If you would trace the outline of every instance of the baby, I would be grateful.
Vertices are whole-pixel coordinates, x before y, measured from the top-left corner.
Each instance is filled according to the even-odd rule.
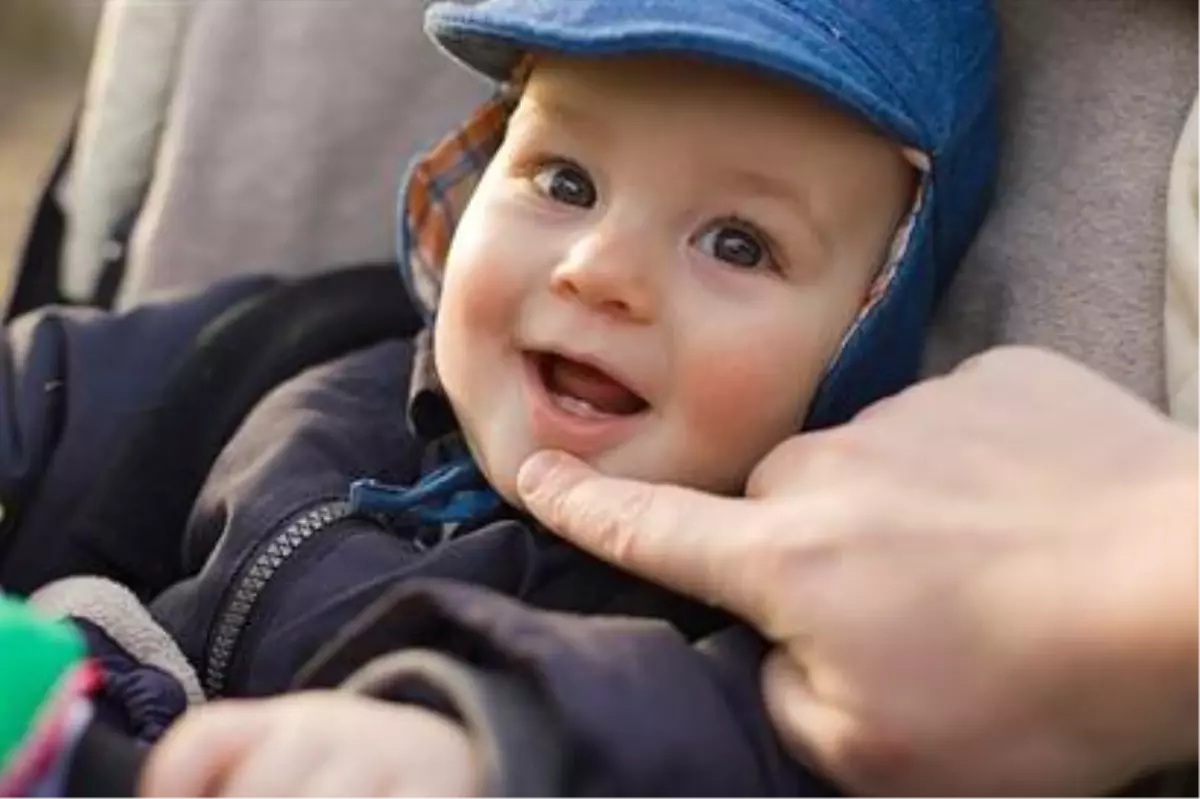
[[[542,447],[568,450],[609,473],[730,493],[740,492],[754,463],[798,428],[847,330],[863,308],[912,203],[918,178],[899,148],[851,116],[773,76],[683,56],[637,55],[614,58],[547,55],[532,59],[532,71],[500,147],[473,193],[446,256],[435,338],[437,372],[475,461],[496,491],[516,503],[515,475],[523,460]]]
[[[485,0],[433,4],[427,29],[448,53],[500,85],[498,96],[413,166],[401,194],[400,256],[409,290],[430,322],[416,342],[384,345],[306,374],[262,401],[215,467],[192,524],[217,505],[221,543],[196,577],[167,591],[151,609],[198,670],[210,696],[262,696],[293,686],[349,685],[373,697],[313,693],[257,702],[216,703],[178,722],[151,760],[146,788],[175,794],[338,793],[800,793],[830,790],[782,755],[759,706],[755,684],[759,653],[752,637],[736,628],[691,647],[729,622],[599,565],[542,533],[521,511],[515,477],[526,458],[544,448],[568,451],[609,474],[738,495],[757,462],[798,431],[836,424],[915,379],[925,323],[985,213],[995,165],[994,26],[985,0],[863,0]],[[360,481],[346,503],[323,503],[341,478],[362,474],[404,479],[409,489]],[[407,391],[410,428],[400,431],[384,410],[395,391]],[[287,494],[286,511],[263,511],[272,492]],[[412,378],[395,382],[396,365],[407,360]],[[238,490],[253,511],[236,511]]]

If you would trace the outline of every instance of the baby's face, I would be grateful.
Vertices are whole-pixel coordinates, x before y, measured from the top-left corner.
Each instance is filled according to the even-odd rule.
[[[496,489],[513,502],[517,469],[530,454],[547,447],[572,452],[606,473],[727,493],[739,492],[756,462],[797,428],[831,357],[860,308],[912,196],[912,173],[896,148],[852,119],[785,85],[713,64],[659,57],[609,60],[543,59],[533,72],[504,141],[460,222],[449,253],[435,334],[437,369],[474,455]]]

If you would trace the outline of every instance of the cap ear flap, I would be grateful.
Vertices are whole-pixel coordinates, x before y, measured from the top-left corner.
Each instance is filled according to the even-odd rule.
[[[477,109],[466,121],[412,161],[400,190],[397,206],[397,252],[399,264],[412,298],[427,320],[431,320],[438,304],[445,263],[455,228],[485,171],[503,141],[509,119],[515,109],[535,61],[533,55],[527,55],[518,62],[509,81],[499,86],[495,95]]]
[[[903,148],[903,157],[918,170],[920,176],[909,208],[898,225],[890,243],[887,255],[866,295],[862,306],[831,357],[805,419],[801,420],[802,429],[827,426],[858,410],[857,405],[861,403],[844,395],[846,357],[874,327],[876,313],[904,276],[904,269],[919,267],[919,258],[914,257],[917,234],[923,220],[922,215],[926,208],[932,184],[932,160],[927,154],[911,148]],[[863,393],[856,387],[853,393],[857,395]]]
[[[491,99],[474,112],[463,126],[449,134],[412,162],[398,198],[398,261],[412,297],[427,319],[431,319],[440,298],[442,277],[454,230],[486,169],[502,142],[507,123],[515,104],[510,94],[502,93]]]

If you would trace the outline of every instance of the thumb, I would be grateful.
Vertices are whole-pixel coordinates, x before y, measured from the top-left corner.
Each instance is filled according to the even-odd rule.
[[[528,511],[556,534],[596,556],[628,572],[756,622],[767,605],[763,600],[761,582],[755,580],[753,541],[760,539],[753,518],[758,511],[753,501],[729,499],[675,486],[606,477],[565,452],[538,452],[526,461],[518,474],[517,489]]]
[[[913,794],[901,788],[901,778],[911,773],[916,761],[907,739],[890,735],[878,721],[868,728],[851,708],[844,708],[817,693],[803,662],[781,647],[768,656],[762,667],[762,694],[767,706],[767,714],[781,742],[797,761],[837,781],[842,789],[853,797],[899,797],[903,795],[929,795],[928,792]]]

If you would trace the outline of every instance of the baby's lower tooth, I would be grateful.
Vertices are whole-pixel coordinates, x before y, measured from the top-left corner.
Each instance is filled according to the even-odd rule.
[[[557,395],[555,398],[558,405],[564,410],[577,415],[589,418],[601,418],[606,416],[585,400],[563,395]]]

